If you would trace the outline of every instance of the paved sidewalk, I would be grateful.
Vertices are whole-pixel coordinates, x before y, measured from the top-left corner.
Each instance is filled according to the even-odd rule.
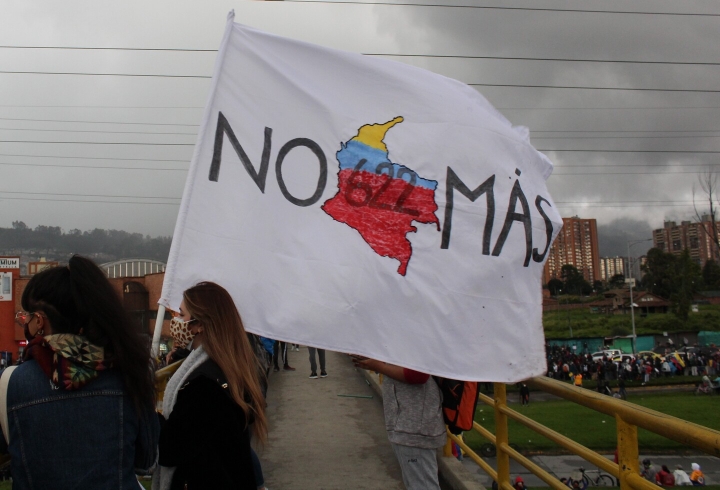
[[[259,452],[267,487],[271,490],[318,489],[403,489],[401,473],[386,434],[382,409],[382,402],[367,384],[363,375],[353,367],[347,355],[326,351],[328,378],[309,379],[310,370],[307,347],[301,346],[299,352],[289,352],[289,362],[297,371],[270,372],[268,399],[269,439],[263,452]],[[343,397],[337,395],[359,395],[373,398]]]

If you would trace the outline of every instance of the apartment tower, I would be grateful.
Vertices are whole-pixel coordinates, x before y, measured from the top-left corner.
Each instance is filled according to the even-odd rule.
[[[571,218],[563,218],[563,227],[550,249],[545,267],[543,283],[547,284],[553,278],[561,279],[561,272],[562,266],[568,264],[574,266],[590,284],[597,280],[601,280],[600,262],[596,219],[583,219],[576,216]]]

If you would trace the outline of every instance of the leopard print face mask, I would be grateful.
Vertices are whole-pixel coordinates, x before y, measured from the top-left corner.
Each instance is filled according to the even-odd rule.
[[[197,320],[193,319],[186,321],[176,317],[171,320],[170,325],[170,332],[174,342],[174,347],[181,348],[186,348],[195,336],[190,331],[189,325]]]

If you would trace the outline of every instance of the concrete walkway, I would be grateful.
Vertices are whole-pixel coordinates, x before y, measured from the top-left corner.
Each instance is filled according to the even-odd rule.
[[[318,489],[404,489],[401,473],[385,431],[381,401],[365,380],[363,374],[355,369],[346,355],[327,351],[327,370],[329,377],[309,380],[310,371],[307,347],[301,346],[299,352],[289,352],[289,363],[297,371],[270,372],[268,399],[269,439],[263,451],[259,452],[267,487],[271,490]]]

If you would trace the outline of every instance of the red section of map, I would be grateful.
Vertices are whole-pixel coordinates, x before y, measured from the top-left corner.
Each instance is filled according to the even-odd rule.
[[[389,178],[387,175],[379,175],[363,171],[354,173],[348,168],[339,173],[339,192],[323,204],[322,209],[337,221],[344,223],[355,229],[377,254],[400,260],[399,274],[405,276],[412,253],[411,243],[406,237],[407,233],[416,232],[417,228],[412,225],[413,220],[424,224],[435,223],[439,229],[439,220],[434,214],[438,207],[434,199],[434,191],[420,186],[410,186],[406,180],[393,178],[386,188],[382,190]],[[397,206],[403,192],[407,193],[406,198]],[[412,192],[407,194],[408,186]],[[347,194],[348,186],[352,191]]]

